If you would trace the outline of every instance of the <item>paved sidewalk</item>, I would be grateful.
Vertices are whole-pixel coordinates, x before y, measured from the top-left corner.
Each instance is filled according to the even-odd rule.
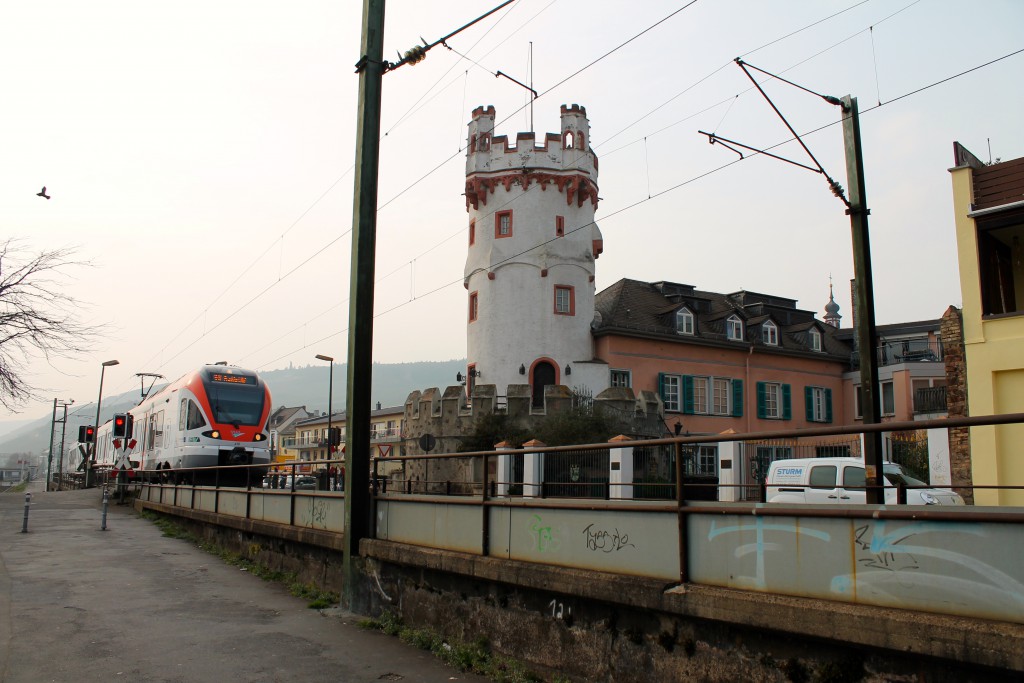
[[[188,541],[164,537],[154,524],[138,517],[129,506],[109,505],[106,531],[101,531],[101,492],[97,490],[43,492],[41,483],[34,483],[27,533],[22,533],[24,493],[0,493],[0,683],[135,681],[176,683],[211,682],[331,681],[336,682],[403,681],[407,683],[482,682],[486,679],[449,668],[429,654],[406,645],[398,639],[357,627],[358,616],[336,610],[316,611],[278,584],[266,582],[201,551]]]

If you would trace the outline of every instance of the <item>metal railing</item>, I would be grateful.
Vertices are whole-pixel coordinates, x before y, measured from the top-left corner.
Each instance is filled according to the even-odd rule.
[[[880,341],[879,346],[875,348],[877,365],[880,367],[906,363],[939,362],[944,361],[944,347],[940,341],[930,341],[926,339],[913,339],[911,340]],[[855,351],[851,355],[851,369],[859,369],[859,352]]]
[[[942,413],[947,412],[948,408],[947,403],[947,386],[940,386],[938,387],[930,387],[917,389],[914,394],[914,413]]]

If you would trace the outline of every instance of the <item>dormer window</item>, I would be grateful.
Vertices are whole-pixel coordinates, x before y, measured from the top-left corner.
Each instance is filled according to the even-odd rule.
[[[726,335],[729,340],[739,341],[743,341],[743,324],[741,319],[736,315],[731,315],[726,321]]]
[[[765,345],[778,346],[778,328],[776,324],[769,320],[762,325],[762,340]]]
[[[694,335],[694,317],[692,312],[685,308],[683,308],[677,311],[675,319],[675,326],[678,334],[690,335]]]
[[[821,333],[819,330],[812,328],[809,332],[809,342],[811,350],[818,352],[822,352],[822,338]]]

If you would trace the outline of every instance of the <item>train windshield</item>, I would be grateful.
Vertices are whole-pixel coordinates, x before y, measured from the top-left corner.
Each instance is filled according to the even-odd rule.
[[[204,384],[213,414],[213,422],[223,424],[257,426],[263,413],[265,392],[256,377],[251,375],[221,374],[211,373],[204,380]]]

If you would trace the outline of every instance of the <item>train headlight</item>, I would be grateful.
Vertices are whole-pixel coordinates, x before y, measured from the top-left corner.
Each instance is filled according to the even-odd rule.
[[[221,433],[217,430],[210,430],[212,431],[203,432],[202,435],[206,437],[217,439],[221,439]]]
[[[257,433],[254,437],[254,441],[262,441],[266,439],[265,435],[261,433]]]

